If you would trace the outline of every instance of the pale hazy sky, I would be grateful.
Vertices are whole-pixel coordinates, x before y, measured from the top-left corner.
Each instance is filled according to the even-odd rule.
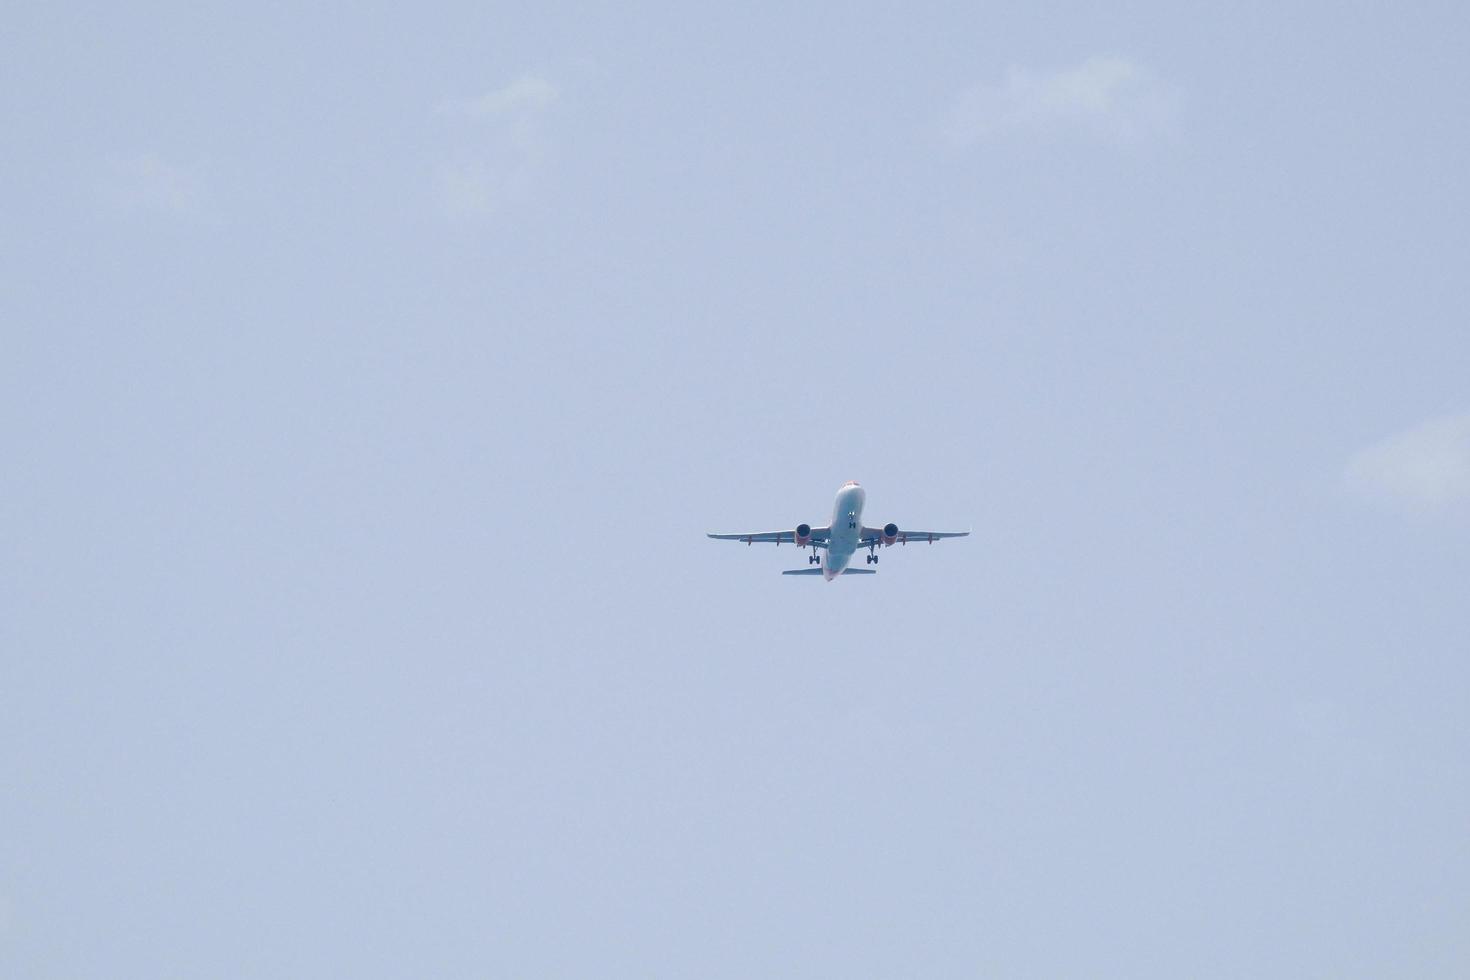
[[[0,976],[21,978],[304,977],[1463,977],[1470,973],[1470,470],[1470,15],[1462,4],[762,6],[17,4],[7,5],[0,57]],[[889,552],[879,574],[835,583],[781,577],[803,553],[712,543],[703,533],[825,523],[836,487],[853,477],[868,489],[869,523],[975,527],[969,540]]]

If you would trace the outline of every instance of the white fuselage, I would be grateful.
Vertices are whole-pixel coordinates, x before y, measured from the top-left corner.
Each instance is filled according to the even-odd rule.
[[[830,581],[843,573],[858,547],[862,528],[862,513],[865,502],[865,491],[858,485],[850,484],[844,486],[837,494],[830,526],[830,535],[827,548],[822,557],[822,571],[824,579]]]

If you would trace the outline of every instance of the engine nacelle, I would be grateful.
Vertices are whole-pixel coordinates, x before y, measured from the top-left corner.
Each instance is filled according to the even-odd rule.
[[[893,523],[887,523],[882,529],[882,543],[886,546],[890,546],[896,543],[899,534],[899,530],[897,525]]]
[[[800,547],[805,547],[811,543],[811,525],[802,523],[797,526],[794,533],[795,544]]]

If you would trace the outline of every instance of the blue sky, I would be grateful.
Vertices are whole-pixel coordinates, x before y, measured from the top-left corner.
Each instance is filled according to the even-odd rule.
[[[0,41],[0,543],[0,973],[18,976],[1463,976],[1470,968],[1470,666],[1470,415],[1466,212],[1470,106],[1462,8],[1247,4],[1218,9],[1056,3],[1001,9],[387,6],[259,7],[20,5]],[[975,528],[969,540],[889,552],[879,575],[829,584],[781,577],[803,553],[711,543],[703,533],[823,523],[843,480],[867,487],[869,523]]]

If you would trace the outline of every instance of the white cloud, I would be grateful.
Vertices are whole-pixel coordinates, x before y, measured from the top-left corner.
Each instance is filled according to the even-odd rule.
[[[560,90],[553,83],[537,76],[524,75],[502,87],[473,98],[446,101],[438,106],[434,113],[453,122],[449,150],[433,169],[434,191],[441,211],[458,218],[490,215],[528,194],[544,156],[544,115],[560,99]]]
[[[1075,66],[1043,74],[1012,67],[1000,83],[975,85],[959,95],[950,115],[945,135],[956,145],[967,146],[1011,132],[1056,133],[1075,131],[1122,143],[1130,143],[1157,133],[1172,122],[1182,103],[1182,92],[1136,62],[1116,57],[1092,57]]]
[[[527,191],[531,168],[530,161],[500,165],[490,161],[470,159],[462,159],[438,165],[434,172],[435,190],[439,206],[447,214],[458,216],[482,216],[495,213],[506,205],[521,198]]]
[[[448,101],[441,104],[438,110],[441,114],[477,117],[493,117],[544,110],[559,98],[559,90],[554,84],[538,76],[523,75],[505,86],[474,98]]]
[[[151,211],[185,215],[198,215],[206,207],[208,195],[204,181],[196,172],[165,159],[153,151],[129,155],[114,155],[108,159],[103,191],[103,195],[111,206],[126,212]]]
[[[1347,477],[1350,485],[1363,492],[1415,510],[1430,511],[1470,502],[1470,412],[1430,420],[1358,452],[1347,465]]]

